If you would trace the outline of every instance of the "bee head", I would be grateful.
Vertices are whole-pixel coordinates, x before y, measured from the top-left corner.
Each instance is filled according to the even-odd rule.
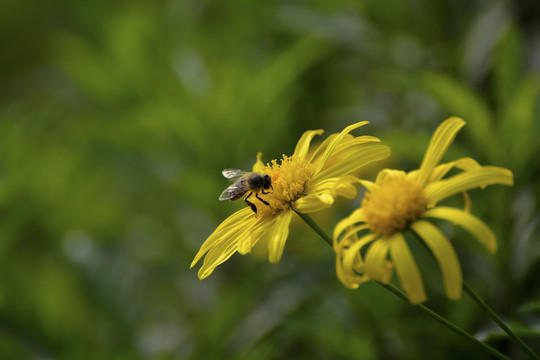
[[[271,183],[271,178],[268,174],[264,174],[263,177],[263,189],[268,189],[272,186]]]

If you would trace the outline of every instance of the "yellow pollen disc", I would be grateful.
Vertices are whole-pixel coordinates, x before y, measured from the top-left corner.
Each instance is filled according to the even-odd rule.
[[[402,176],[398,176],[388,180],[372,191],[366,194],[362,202],[362,206],[368,227],[372,231],[382,236],[386,237],[403,230],[412,222],[420,218],[426,208],[427,202],[421,185],[415,181],[406,177],[404,172]]]
[[[271,177],[272,188],[268,190],[268,194],[259,193],[259,197],[265,200],[270,205],[266,205],[259,201],[254,202],[257,208],[257,216],[264,216],[275,215],[283,211],[289,209],[292,203],[297,200],[300,196],[304,195],[305,189],[313,173],[312,165],[308,162],[295,156],[288,156],[284,155],[279,164],[277,160],[272,160],[272,163],[266,165],[265,173]],[[255,197],[251,196],[250,201]]]

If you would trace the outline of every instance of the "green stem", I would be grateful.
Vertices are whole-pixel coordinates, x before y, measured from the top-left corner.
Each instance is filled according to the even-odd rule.
[[[489,345],[479,340],[473,336],[469,334],[454,324],[444,318],[432,310],[425,306],[421,304],[417,304],[416,306],[431,317],[457,334],[463,337],[488,352],[492,355],[500,359],[505,360],[510,360],[510,359]],[[408,303],[409,302],[407,296],[397,288],[390,284],[386,284],[378,283]]]
[[[483,300],[463,279],[463,288],[468,295],[477,303],[477,305],[484,309],[496,324],[519,346],[533,359],[540,360],[537,354],[529,348],[527,344],[508,327],[504,322]],[[432,252],[422,239],[414,231],[410,231],[420,243],[426,248],[429,253]]]
[[[455,325],[424,305],[418,304],[417,307],[436,320],[457,334],[463,337],[486,351],[497,358],[503,360],[510,360],[510,359],[489,345],[479,340]],[[332,238],[325,233],[313,220],[309,215],[294,211],[306,222],[306,224],[311,227],[329,246],[333,247],[333,243]],[[409,300],[405,294],[390,284],[384,284],[378,283],[394,294],[409,304]]]
[[[511,339],[517,344],[533,359],[540,360],[538,356],[528,345],[507,326],[504,322],[483,300],[464,280],[463,283],[463,287],[466,293],[481,307],[485,310],[495,323],[497,323],[502,330],[506,332]]]
[[[306,214],[295,211],[319,236],[330,246],[333,247],[333,242],[332,238],[327,235],[314,221],[308,214]]]

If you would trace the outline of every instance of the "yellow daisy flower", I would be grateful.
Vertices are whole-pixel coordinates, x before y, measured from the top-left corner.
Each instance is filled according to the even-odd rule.
[[[379,143],[380,139],[370,136],[354,137],[348,133],[368,123],[360,122],[345,128],[341,133],[331,135],[317,147],[310,148],[311,141],[317,135],[321,135],[324,130],[313,130],[305,132],[298,142],[292,156],[284,156],[280,161],[274,160],[265,166],[261,160],[262,153],[257,154],[257,160],[253,167],[253,172],[270,175],[272,187],[259,195],[266,203],[262,202],[252,195],[249,200],[255,207],[256,213],[249,206],[233,214],[220,224],[201,246],[192,263],[191,268],[205,255],[204,262],[198,273],[199,280],[209,276],[217,266],[225,261],[236,252],[243,254],[250,252],[252,248],[263,236],[267,237],[269,259],[270,263],[277,263],[281,258],[287,238],[293,210],[302,213],[312,213],[332,206],[335,197],[340,196],[353,199],[357,194],[356,185],[358,179],[351,174],[370,162],[387,158],[390,154],[390,148]]]
[[[441,269],[445,291],[450,300],[461,298],[462,284],[462,275],[460,265],[454,249],[450,242],[436,226],[426,220],[430,218],[442,219],[463,227],[487,247],[491,254],[497,250],[497,244],[494,234],[486,224],[468,211],[469,199],[465,196],[467,205],[465,210],[444,206],[436,206],[440,201],[454,195],[478,187],[494,184],[513,185],[513,175],[511,171],[500,167],[482,166],[470,158],[465,158],[438,165],[457,133],[466,124],[461,118],[453,117],[443,122],[434,133],[419,169],[408,173],[403,171],[386,169],[380,172],[375,182],[359,181],[368,190],[359,209],[338,223],[333,234],[337,276],[346,287],[353,289],[371,279],[388,284],[395,269],[401,284],[411,303],[416,304],[426,300],[423,282],[416,263],[402,233],[409,228],[418,235],[433,254]],[[442,178],[454,167],[463,171],[446,179]],[[363,249],[370,243],[369,249]]]

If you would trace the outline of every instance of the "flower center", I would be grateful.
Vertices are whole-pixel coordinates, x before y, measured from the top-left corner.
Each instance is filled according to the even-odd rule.
[[[403,230],[412,222],[420,218],[426,208],[427,202],[421,185],[417,182],[411,179],[407,178],[405,173],[396,176],[382,183],[379,187],[366,194],[362,202],[362,206],[368,227],[372,231],[384,237],[393,235],[395,233]]]
[[[263,203],[258,200],[254,202],[257,208],[257,216],[263,216],[275,215],[290,208],[293,202],[303,195],[306,187],[313,173],[312,165],[308,162],[295,156],[288,156],[284,155],[279,164],[277,160],[272,160],[271,164],[267,164],[264,172],[271,177],[272,188],[269,189],[267,194],[258,193],[258,196],[266,201],[268,205]],[[252,196],[249,201],[256,197]]]

